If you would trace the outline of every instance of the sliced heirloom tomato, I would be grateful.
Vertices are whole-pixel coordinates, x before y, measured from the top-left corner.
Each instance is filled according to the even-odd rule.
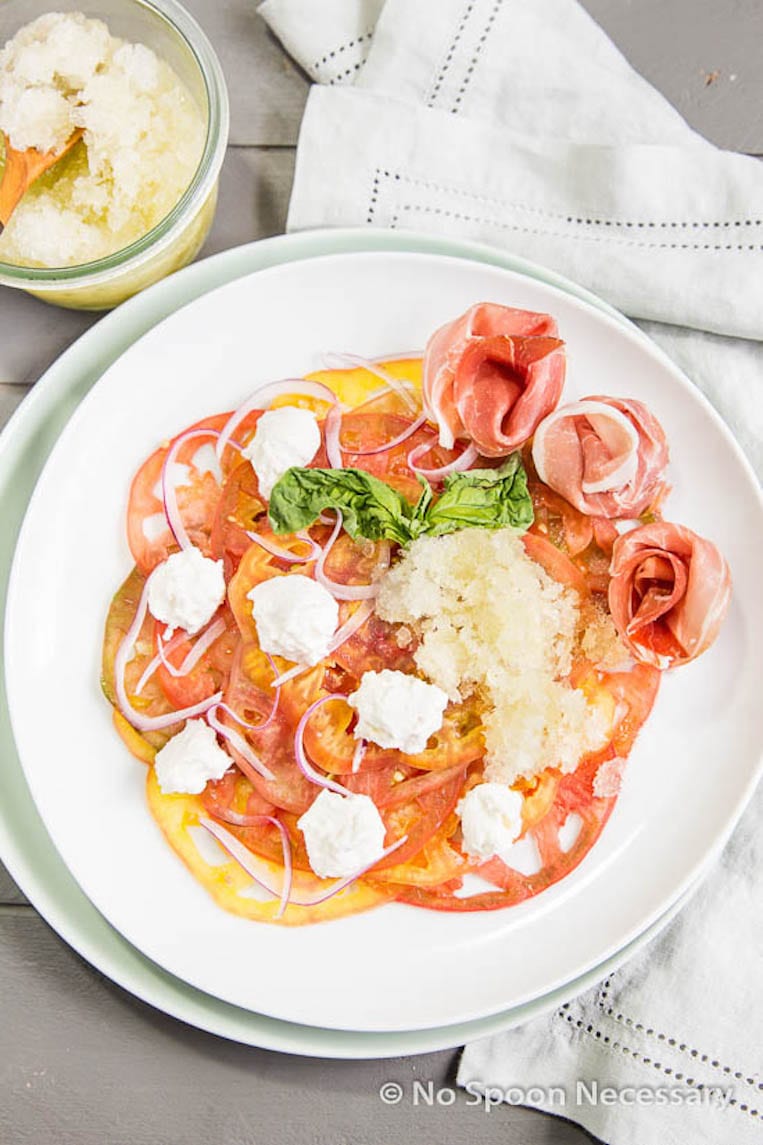
[[[567,502],[558,494],[538,480],[528,482],[528,488],[532,499],[535,518],[532,531],[545,535],[558,547],[564,545],[568,554],[573,557],[587,548],[593,540],[593,529],[592,518],[581,513]]]
[[[225,424],[230,415],[223,413],[196,423],[183,433],[193,430],[211,430],[209,438],[195,437],[180,446],[173,475],[179,512],[192,542],[208,555],[212,524],[220,493],[218,475],[205,466],[214,464],[211,459],[216,439],[215,435]],[[143,463],[134,478],[130,490],[127,514],[128,541],[133,557],[141,571],[148,574],[170,554],[177,546],[165,514],[161,486],[162,470],[172,444],[184,434],[178,434],[170,441],[163,444]],[[198,467],[194,462],[194,457],[201,463]]]
[[[208,698],[224,687],[230,675],[231,667],[238,639],[238,632],[230,610],[224,607],[217,616],[211,620],[202,632],[192,637],[179,633],[171,642],[164,645],[162,653],[167,664],[159,663],[155,675],[156,681],[173,708],[180,709],[192,706]],[[192,654],[196,642],[206,629],[218,619],[225,620],[226,630],[203,652],[190,671],[175,675],[171,669],[180,670],[186,657]],[[166,631],[166,624],[154,620],[154,650],[158,653],[161,639]]]
[[[399,785],[394,802],[376,804],[387,829],[385,845],[388,846],[404,836],[406,840],[398,849],[375,865],[367,877],[372,878],[374,873],[393,866],[399,867],[418,855],[453,812],[460,796],[466,773],[466,768],[456,768],[451,771],[439,774],[446,777],[436,786],[432,785],[428,789],[409,787],[407,791],[402,790],[406,783],[415,784],[415,779],[404,781]]]
[[[287,575],[291,572],[309,575],[312,567],[308,564],[288,564],[254,543],[250,543],[240,562],[237,570],[228,583],[228,602],[243,640],[248,643],[257,643],[257,631],[252,612],[252,603],[247,594],[257,585],[276,576]],[[305,545],[297,539],[289,536],[276,538],[282,548],[293,547],[296,554]]]
[[[212,555],[212,535],[223,483],[231,470],[239,465],[240,453],[234,446],[227,446],[220,463],[215,455],[218,435],[230,418],[230,413],[221,413],[193,424],[154,451],[138,470],[131,485],[127,513],[128,542],[137,565],[146,575],[166,559],[177,546],[165,514],[161,483],[164,463],[173,445],[187,434],[195,434],[179,447],[170,478],[174,481],[175,494],[179,513],[190,541],[206,555]],[[236,429],[231,441],[244,444],[251,437],[261,412],[257,410],[249,414]],[[202,436],[204,430],[209,430],[209,438]]]
[[[659,686],[660,672],[647,665],[637,665],[631,672],[597,673],[601,687],[610,692],[616,705],[617,717],[610,741],[602,750],[585,758],[573,773],[558,777],[551,775],[538,786],[539,801],[529,812],[524,833],[534,839],[542,865],[537,873],[525,876],[495,856],[476,868],[475,873],[494,885],[496,889],[461,897],[447,887],[436,888],[398,883],[396,897],[398,901],[437,910],[464,912],[494,910],[517,904],[539,893],[563,878],[579,865],[597,841],[616,802],[616,795],[600,796],[596,794],[595,780],[599,768],[610,761],[626,757],[653,706]],[[558,833],[571,813],[580,817],[580,830],[572,846],[563,850]]]
[[[119,711],[115,683],[115,661],[117,653],[133,622],[144,587],[146,578],[137,567],[129,575],[112,599],[105,625],[101,672],[101,686],[106,697],[113,706],[115,727],[131,753],[144,762],[152,759],[157,749],[163,746],[180,725],[160,731],[141,733],[135,730]],[[134,708],[149,717],[166,715],[177,707],[169,701],[154,675],[146,681],[139,695],[135,691],[154,655],[154,620],[148,613],[134,644],[134,653],[125,666],[125,685],[128,696]]]
[[[267,511],[267,501],[260,495],[258,481],[252,465],[247,461],[241,461],[231,472],[225,481],[217,503],[210,536],[210,555],[215,559],[223,559],[226,580],[230,578],[238,567],[240,560],[253,543],[246,532],[255,530]]]
[[[479,718],[468,705],[450,704],[445,711],[441,728],[431,737],[425,751],[412,755],[393,749],[383,749],[370,742],[366,746],[357,770],[364,772],[381,768],[406,766],[425,771],[438,771],[463,766],[481,759],[484,753],[484,739]],[[341,775],[352,772],[358,742],[353,733],[356,717],[354,709],[338,696],[335,703],[325,703],[312,715],[305,728],[304,742],[309,758],[327,773]]]
[[[543,567],[549,576],[564,586],[574,588],[584,599],[590,595],[590,589],[584,574],[571,558],[541,533],[527,532],[521,539],[527,555]]]
[[[415,356],[384,361],[368,362],[372,369],[360,363],[355,367],[317,371],[307,377],[330,387],[344,406],[352,408],[356,412],[388,412],[401,413],[410,416],[414,407],[420,409],[423,366],[423,358]],[[407,383],[408,401],[404,400],[395,389],[387,389],[384,374],[399,382]]]
[[[295,757],[295,735],[300,719],[317,698],[354,691],[365,671],[389,668],[415,674],[416,638],[405,625],[385,623],[373,613],[328,659],[273,689],[273,680],[293,665],[260,651],[248,593],[257,584],[279,575],[315,575],[315,552],[294,536],[272,534],[254,470],[234,446],[226,448],[218,471],[212,450],[230,414],[220,414],[188,428],[209,430],[209,439],[194,438],[180,446],[174,475],[178,508],[191,541],[206,554],[224,562],[229,601],[219,613],[231,622],[189,673],[179,677],[161,663],[135,697],[137,683],[156,654],[159,626],[148,616],[125,676],[134,706],[152,716],[194,703],[223,687],[224,703],[216,713],[224,728],[221,737],[235,765],[200,796],[163,795],[149,768],[148,804],[173,847],[223,908],[250,918],[296,925],[354,913],[395,898],[437,910],[485,910],[512,905],[554,883],[580,862],[603,828],[616,796],[593,784],[599,765],[625,757],[655,698],[660,673],[643,665],[628,673],[603,673],[580,663],[577,683],[613,725],[609,744],[567,777],[552,769],[523,785],[523,833],[534,838],[543,864],[537,875],[524,877],[496,859],[483,864],[462,853],[457,803],[470,786],[482,780],[483,732],[476,704],[448,705],[441,729],[415,757],[367,743],[356,772],[355,712],[340,698],[317,708],[305,729],[304,745],[312,764],[350,791],[370,795],[384,820],[387,846],[405,838],[400,847],[335,897],[309,907],[290,905],[279,919],[279,901],[253,892],[252,876],[227,854],[218,865],[206,862],[194,831],[205,816],[223,826],[267,870],[272,886],[284,878],[283,843],[275,818],[288,832],[297,898],[323,894],[332,882],[313,875],[297,821],[321,790],[301,772]],[[407,460],[413,448],[431,444],[418,463],[436,468],[453,460],[459,452],[440,449],[429,427],[413,428],[420,397],[408,401],[371,372],[361,368],[318,374],[353,411],[343,413],[340,438],[344,464],[373,473],[415,503],[422,488]],[[537,521],[525,539],[526,550],[558,580],[577,589],[584,601],[607,586],[613,526],[583,515],[538,482],[528,464]],[[115,653],[132,620],[146,575],[177,546],[165,519],[159,480],[171,442],[166,442],[144,464],[133,482],[128,518],[130,543],[139,566],[116,596],[109,618],[104,649],[104,690],[114,704],[113,667]],[[338,585],[365,587],[388,561],[389,548],[340,534],[325,561],[324,575]],[[145,737],[136,732],[117,710],[114,723],[132,752],[147,763],[178,726]],[[497,889],[466,899],[458,895],[465,873],[481,872]],[[581,833],[566,853],[559,844],[559,829],[571,813],[581,816]],[[178,670],[197,637],[164,648],[165,659]],[[240,446],[250,440],[262,411],[255,410],[244,419],[232,438]],[[421,361],[380,365],[397,376],[420,381]],[[251,539],[250,533],[303,559],[293,562],[271,554]],[[309,537],[325,546],[333,525],[315,522]],[[329,403],[300,397],[297,403],[324,418]],[[367,604],[344,600],[340,606],[340,625]],[[310,465],[328,465],[324,444]],[[257,760],[273,777],[258,773]],[[287,395],[273,405],[293,404]]]
[[[414,418],[390,413],[368,412],[356,412],[342,415],[341,442],[344,466],[363,470],[383,480],[396,489],[411,502],[417,502],[421,492],[421,484],[408,463],[408,455],[414,449],[433,440],[431,427],[423,425],[398,445],[376,453],[369,452],[400,436],[413,424]],[[434,444],[426,456],[427,467],[439,467],[458,457],[458,451],[448,451]]]
[[[396,900],[435,910],[455,912],[489,911],[515,905],[532,897],[567,875],[580,863],[599,837],[615,803],[615,798],[600,799],[593,796],[592,781],[601,760],[597,760],[581,766],[574,775],[562,777],[554,801],[539,821],[525,833],[535,840],[541,859],[541,869],[534,875],[525,875],[507,866],[497,856],[472,868],[473,872],[494,885],[495,889],[461,897],[450,888],[434,888],[397,884]],[[573,810],[581,819],[581,829],[572,847],[565,853],[559,844],[558,831]]]
[[[220,848],[220,859],[213,863],[204,858],[193,832],[204,830],[199,821],[207,815],[202,796],[186,795],[164,795],[160,789],[152,767],[148,771],[146,792],[149,809],[169,843],[194,876],[221,907],[233,913],[252,920],[280,923],[284,925],[301,925],[338,918],[370,909],[391,900],[393,893],[380,886],[372,886],[364,879],[358,879],[339,893],[310,906],[288,905],[283,916],[279,917],[279,899],[261,894],[253,878]],[[305,899],[312,895],[320,896],[331,889],[331,880],[324,880],[307,871],[297,868],[294,873],[293,896]],[[283,864],[258,857],[258,861],[274,884],[283,879]]]
[[[283,844],[280,832],[268,819],[277,816],[288,833],[293,867],[307,871],[311,870],[302,833],[297,828],[297,816],[281,811],[257,792],[248,779],[233,767],[220,780],[208,782],[201,799],[208,814],[222,824],[251,851],[278,864],[283,864]]]
[[[224,703],[245,723],[240,723],[223,713],[225,723],[244,739],[258,758],[272,774],[272,780],[261,774],[229,742],[228,750],[239,769],[247,778],[258,795],[276,807],[298,814],[308,809],[317,794],[317,787],[304,777],[297,765],[294,750],[295,726],[283,704],[283,686],[276,705],[276,693],[271,689],[272,669],[267,659],[256,644],[241,644],[235,655],[228,686],[224,695]],[[244,724],[257,725],[248,728]]]
[[[474,869],[476,863],[465,856],[451,841],[458,827],[458,817],[451,814],[444,824],[429,840],[415,857],[406,862],[396,864],[384,870],[374,870],[372,874],[376,885],[395,884],[409,887],[437,889],[440,893],[458,889],[465,874]]]

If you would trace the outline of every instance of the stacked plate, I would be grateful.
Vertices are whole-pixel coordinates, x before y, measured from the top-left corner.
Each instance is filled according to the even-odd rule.
[[[475,246],[369,232],[336,232],[275,239],[225,253],[169,279],[101,321],[55,364],[16,414],[0,444],[0,494],[6,526],[2,543],[2,591],[6,589],[16,528],[26,514],[17,542],[5,616],[6,667],[0,729],[0,856],[32,902],[67,941],[108,976],[150,1003],[199,1027],[254,1045],[319,1056],[379,1058],[451,1046],[524,1021],[581,991],[625,959],[671,917],[728,836],[755,783],[763,717],[755,702],[763,635],[760,502],[755,480],[727,430],[695,389],[638,330],[586,292],[524,263]],[[119,744],[97,685],[101,628],[110,594],[131,567],[121,518],[130,476],[156,443],[212,411],[235,407],[259,382],[318,369],[327,351],[349,351],[369,358],[421,346],[430,330],[482,299],[554,314],[568,347],[567,399],[601,392],[641,398],[658,414],[671,444],[671,515],[715,540],[730,561],[736,587],[731,613],[713,653],[664,681],[658,704],[631,757],[623,793],[599,843],[573,874],[532,901],[505,912],[448,916],[394,904],[352,918],[295,930],[253,924],[219,910],[170,851],[145,808],[141,770]]]

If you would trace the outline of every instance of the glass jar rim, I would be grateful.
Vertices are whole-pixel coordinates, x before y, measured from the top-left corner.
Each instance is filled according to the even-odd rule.
[[[176,0],[131,0],[135,5],[154,11],[183,40],[198,65],[207,96],[208,114],[207,130],[202,154],[191,181],[173,208],[152,228],[132,243],[96,260],[71,266],[53,267],[29,267],[0,261],[0,283],[25,287],[45,285],[48,290],[67,289],[79,283],[95,284],[112,278],[115,273],[134,268],[169,245],[196,205],[201,206],[214,186],[225,154],[229,128],[229,105],[227,89],[222,68],[208,37],[194,17]]]

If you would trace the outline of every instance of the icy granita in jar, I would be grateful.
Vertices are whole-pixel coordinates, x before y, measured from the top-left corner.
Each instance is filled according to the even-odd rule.
[[[83,138],[29,188],[0,236],[0,260],[25,267],[69,267],[91,262],[119,251],[146,234],[171,211],[190,183],[202,156],[206,121],[189,92],[172,68],[144,45],[115,38],[103,22],[77,13],[48,13],[22,28],[0,51],[0,129],[14,150],[59,151],[79,128]]]

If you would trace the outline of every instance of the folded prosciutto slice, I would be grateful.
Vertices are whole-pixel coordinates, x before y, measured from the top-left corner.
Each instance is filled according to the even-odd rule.
[[[427,415],[438,425],[440,445],[451,449],[458,438],[470,438],[483,456],[503,457],[529,440],[542,418],[555,408],[561,395],[565,373],[564,343],[558,338],[556,321],[548,315],[482,302],[436,331],[427,344],[424,361],[424,402]]]
[[[661,487],[669,453],[664,431],[655,417],[642,402],[596,395],[556,409],[538,425],[533,443],[533,459],[540,478],[584,514],[610,518],[638,516],[655,500]]]
[[[660,521],[634,529],[619,537],[614,546],[610,571],[609,606],[617,630],[635,658],[660,668],[672,667],[692,660],[708,648],[716,638],[727,610],[731,594],[731,578],[727,563],[715,545],[685,527],[668,522]]]

